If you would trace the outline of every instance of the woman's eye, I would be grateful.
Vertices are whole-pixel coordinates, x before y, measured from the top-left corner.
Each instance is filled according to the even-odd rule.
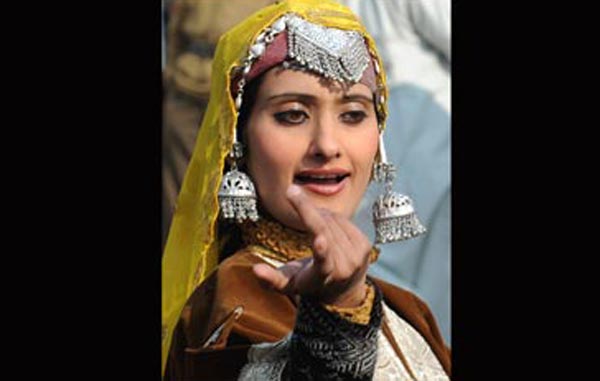
[[[357,124],[361,122],[365,119],[367,115],[364,111],[349,111],[351,112],[346,112],[342,114],[341,119],[343,122],[353,124]]]
[[[285,124],[290,124],[294,125],[303,123],[308,117],[308,115],[306,112],[299,110],[290,110],[274,114],[275,119],[280,123]]]

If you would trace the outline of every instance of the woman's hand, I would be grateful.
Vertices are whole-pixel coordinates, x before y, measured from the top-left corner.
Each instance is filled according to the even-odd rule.
[[[313,247],[314,257],[300,260],[292,261],[277,269],[265,264],[257,264],[252,268],[256,276],[273,288],[286,294],[313,295],[324,303],[341,307],[354,307],[360,305],[364,300],[366,289],[366,273],[368,268],[370,251],[372,246],[369,240],[352,222],[345,218],[325,209],[320,209],[315,206],[298,186],[292,185],[288,188],[287,196],[302,219],[306,227],[314,236]]]

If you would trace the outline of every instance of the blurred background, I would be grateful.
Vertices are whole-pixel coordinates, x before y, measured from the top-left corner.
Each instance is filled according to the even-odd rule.
[[[428,230],[424,236],[404,242],[382,245],[379,260],[369,268],[371,274],[414,292],[426,301],[431,308],[449,345],[451,338],[451,295],[450,208],[451,186],[450,55],[450,0],[339,0],[358,15],[375,40],[384,63],[390,92],[389,113],[385,137],[388,159],[397,166],[397,175],[393,189],[411,197],[421,220]],[[162,0],[162,58],[164,86],[162,145],[163,246],[166,239],[173,209],[208,101],[212,59],[219,36],[247,16],[276,0]],[[355,222],[369,237],[375,237],[370,207],[382,188],[371,184],[355,216]]]

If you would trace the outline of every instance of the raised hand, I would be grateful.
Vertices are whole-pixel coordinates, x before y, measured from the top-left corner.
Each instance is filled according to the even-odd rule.
[[[324,303],[344,307],[351,307],[360,305],[364,299],[366,290],[366,274],[369,262],[369,256],[372,245],[367,237],[349,220],[328,210],[317,208],[298,185],[292,185],[288,188],[287,196],[301,218],[306,227],[314,236],[313,245],[314,257],[290,262],[276,270],[267,264],[256,264],[253,269],[256,276],[278,291],[292,295],[313,295]]]

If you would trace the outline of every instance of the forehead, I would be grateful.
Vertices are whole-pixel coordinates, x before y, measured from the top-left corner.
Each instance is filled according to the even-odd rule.
[[[370,88],[362,83],[346,84],[328,79],[312,72],[301,71],[292,69],[285,69],[281,67],[275,67],[266,72],[260,87],[259,96],[271,96],[284,93],[303,93],[310,94],[314,96],[331,97],[342,96],[348,94],[363,95],[368,97],[372,96]]]

